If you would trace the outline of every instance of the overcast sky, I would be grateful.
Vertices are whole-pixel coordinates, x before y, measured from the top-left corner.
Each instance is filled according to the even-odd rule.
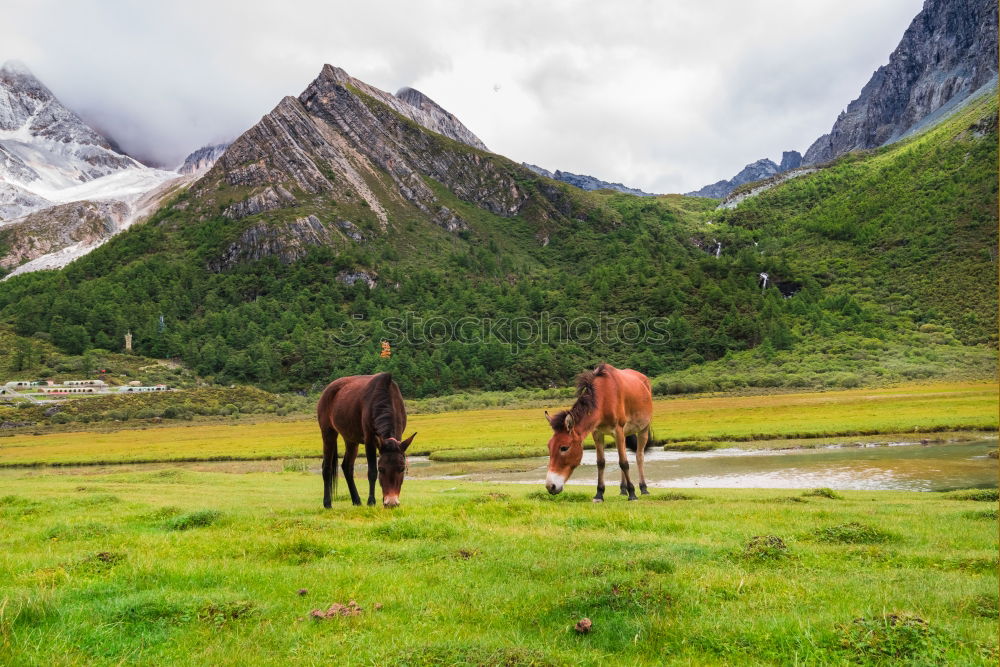
[[[0,59],[21,59],[66,104],[137,157],[173,166],[199,145],[233,138],[251,126],[285,95],[298,95],[327,62],[342,67],[354,76],[391,93],[408,84],[454,113],[496,153],[549,168],[589,174],[653,192],[687,191],[733,175],[747,163],[766,156],[778,161],[783,149],[805,151],[857,94],[876,68],[884,63],[922,4],[922,0],[634,0],[570,2],[562,0],[392,1],[280,0],[133,2],[114,0],[5,0]]]

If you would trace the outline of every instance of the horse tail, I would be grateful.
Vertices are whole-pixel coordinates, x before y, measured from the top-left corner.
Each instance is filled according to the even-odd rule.
[[[636,434],[626,436],[626,445],[627,449],[633,452],[637,452],[638,446],[638,439]],[[651,428],[648,433],[648,437],[646,445],[647,447],[657,444],[652,431]]]
[[[332,485],[333,497],[337,498],[338,482],[337,470],[338,454],[338,439],[336,431],[332,429],[322,429],[322,435],[324,448],[323,465],[323,472],[324,478],[329,477]]]
[[[323,443],[323,454],[322,473],[324,485],[324,507],[329,508],[332,500],[331,495],[336,498],[337,486],[338,432],[333,428],[331,416],[332,405],[337,389],[332,384],[326,388],[321,396],[317,406],[317,415]]]

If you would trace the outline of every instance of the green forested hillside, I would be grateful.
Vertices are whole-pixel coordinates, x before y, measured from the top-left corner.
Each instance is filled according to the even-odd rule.
[[[995,372],[997,205],[996,99],[977,102],[925,135],[872,153],[848,155],[816,173],[794,179],[726,211],[715,211],[716,201],[675,196],[644,198],[606,192],[586,193],[538,177],[495,155],[492,159],[529,189],[558,188],[570,214],[551,222],[547,244],[527,215],[503,219],[456,197],[441,184],[422,177],[441,201],[467,221],[470,228],[451,235],[401,203],[390,209],[390,230],[353,247],[317,247],[289,265],[272,258],[242,262],[224,271],[211,270],[211,261],[252,222],[267,221],[267,213],[240,222],[202,214],[184,195],[145,224],[127,232],[63,270],[19,276],[0,284],[0,316],[24,336],[42,332],[68,354],[92,348],[118,349],[122,334],[131,327],[139,354],[180,358],[199,374],[223,382],[247,382],[278,391],[314,387],[342,374],[391,369],[410,396],[433,395],[461,389],[504,389],[565,383],[579,370],[602,360],[664,376],[660,391],[691,390],[668,382],[709,368],[697,388],[714,388],[712,375],[740,369],[730,383],[816,386],[946,374],[956,368],[966,375],[990,376]],[[530,335],[532,323],[596,319],[603,312],[611,329],[624,318],[659,319],[660,341],[590,340],[582,328],[569,337]],[[443,340],[441,323],[422,340],[405,339],[387,321],[408,312],[419,321],[455,322],[469,317],[491,320],[466,331],[465,341]],[[362,279],[349,286],[342,277],[362,271],[377,278],[372,289]],[[808,368],[780,369],[799,355],[810,358]],[[378,356],[382,339],[392,343],[391,359]],[[347,346],[334,341],[348,336],[361,342]],[[768,273],[768,289],[762,289],[760,273]]]

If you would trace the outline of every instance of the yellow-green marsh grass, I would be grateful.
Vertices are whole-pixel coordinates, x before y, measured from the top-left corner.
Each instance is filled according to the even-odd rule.
[[[682,398],[655,401],[654,430],[657,438],[673,441],[723,440],[740,441],[832,436],[850,434],[907,433],[962,429],[986,430],[997,428],[998,387],[991,383],[945,383],[830,392],[731,397]],[[321,450],[317,427],[312,419],[295,421],[219,424],[187,423],[183,426],[102,433],[87,432],[38,435],[17,435],[0,439],[0,466],[19,465],[317,457]],[[540,408],[524,409],[495,409],[411,415],[407,432],[418,431],[412,451],[430,453],[448,450],[468,450],[467,457],[474,458],[484,448],[491,458],[522,455],[530,447],[542,454],[550,432]],[[458,451],[448,458],[462,458]]]
[[[226,474],[173,469],[90,469],[80,472],[21,469],[0,472],[0,664],[503,664],[507,665],[818,664],[997,664],[997,504],[943,494],[904,492],[839,492],[834,498],[777,490],[661,490],[632,504],[615,495],[599,506],[577,490],[552,498],[535,486],[423,481],[406,482],[399,511],[350,506],[343,493],[330,511],[321,510],[321,478],[305,472]],[[315,619],[309,613],[356,600],[360,615]],[[583,616],[594,621],[591,633],[578,636],[571,628]],[[899,626],[893,618],[920,619]],[[872,626],[882,633],[854,632]]]

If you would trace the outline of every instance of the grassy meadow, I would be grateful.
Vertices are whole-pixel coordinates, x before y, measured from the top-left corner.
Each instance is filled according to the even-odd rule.
[[[754,447],[779,439],[884,434],[915,434],[949,430],[996,430],[997,424],[998,389],[995,383],[969,382],[924,384],[818,393],[666,399],[655,401],[654,431],[657,439],[672,441],[738,441]],[[319,456],[321,448],[314,418],[279,421],[182,422],[183,426],[135,428],[140,422],[128,422],[132,429],[109,432],[73,432],[32,435],[23,433],[0,438],[0,467],[53,464],[275,459]],[[455,461],[542,454],[550,432],[540,407],[510,409],[493,409],[411,415],[407,432],[419,432],[412,451]],[[561,407],[555,401],[549,409]]]
[[[661,490],[632,504],[616,496],[597,506],[584,493],[565,493],[554,500],[533,486],[407,481],[399,511],[351,507],[342,496],[330,512],[320,509],[320,477],[304,472],[229,474],[173,469],[92,470],[0,470],[0,659],[5,665],[200,664],[463,664],[543,665],[668,664],[997,664],[997,519],[995,491],[952,493],[703,490],[683,492]],[[585,616],[594,623],[588,635],[572,629]]]

